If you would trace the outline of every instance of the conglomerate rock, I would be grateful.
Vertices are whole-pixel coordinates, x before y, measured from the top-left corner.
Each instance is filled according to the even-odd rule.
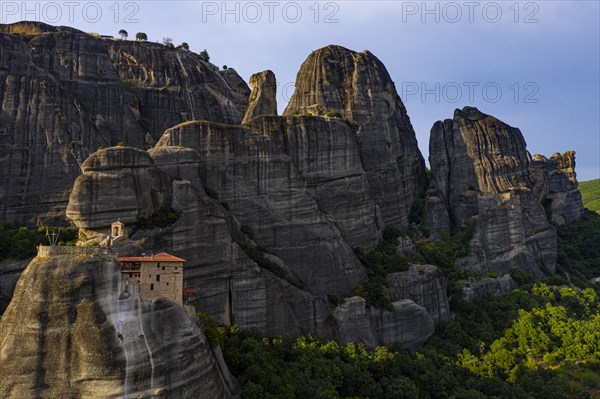
[[[232,388],[225,381],[231,381],[227,371],[219,367],[211,349],[199,326],[177,304],[166,301],[142,302],[135,294],[126,299],[118,299],[122,288],[119,268],[109,254],[82,252],[73,247],[65,249],[68,253],[35,257],[19,280],[12,302],[0,322],[0,396],[13,399],[70,397],[85,398],[147,397],[158,394],[168,397],[187,398],[232,398]]]
[[[368,51],[358,53],[339,46],[327,46],[310,54],[301,67],[297,75],[294,93],[283,115],[339,115],[346,119],[354,127],[359,145],[361,160],[369,182],[375,202],[381,209],[383,220],[386,224],[398,224],[407,227],[410,208],[416,194],[424,189],[425,173],[424,161],[418,148],[413,128],[404,106],[398,95],[394,84],[385,67],[378,58]]]

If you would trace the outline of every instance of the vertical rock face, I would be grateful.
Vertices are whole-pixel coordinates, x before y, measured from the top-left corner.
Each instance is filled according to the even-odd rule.
[[[109,228],[111,223],[119,218],[123,223],[131,225],[143,217],[147,218],[155,212],[164,204],[170,203],[170,182],[166,175],[154,166],[154,162],[146,151],[128,147],[115,147],[97,151],[85,161],[82,166],[83,174],[76,179],[67,209],[67,215],[77,227],[88,230],[105,230]]]
[[[334,110],[356,125],[356,134],[358,139],[362,163],[372,190],[374,200],[381,209],[385,224],[394,224],[407,225],[410,208],[416,193],[423,189],[424,179],[424,162],[420,153],[410,120],[385,67],[374,55],[367,51],[359,53],[337,46],[328,46],[312,53],[303,64],[296,78],[296,89],[283,115],[322,115],[329,111]]]
[[[392,294],[392,300],[409,299],[413,301],[417,304],[424,307],[431,315],[436,324],[449,320],[450,316],[449,304],[446,292],[447,283],[442,270],[432,265],[412,265],[408,271],[389,274],[387,277],[387,282]]]
[[[430,142],[430,164],[437,187],[445,196],[446,205],[459,226],[467,222],[469,218],[477,213],[477,203],[467,192],[477,191],[491,193],[498,193],[517,188],[528,188],[532,186],[528,173],[530,155],[526,150],[526,144],[520,131],[491,116],[487,115],[472,107],[466,107],[461,110],[457,109],[452,120],[438,121],[432,126]]]
[[[411,350],[417,350],[434,333],[435,327],[434,320],[428,311],[423,307],[408,299],[404,299],[393,302],[391,310],[380,310],[367,307],[364,299],[360,297],[351,297],[346,300],[334,310],[333,315],[336,324],[335,337],[340,343],[360,342],[370,347],[380,344],[391,345],[398,343]]]
[[[469,256],[460,262],[460,266],[468,270],[479,272],[505,272],[517,267],[537,277],[554,272],[556,257],[556,232],[547,220],[542,206],[539,202],[535,180],[530,174],[531,156],[527,151],[525,142],[520,131],[474,108],[466,107],[461,110],[455,110],[454,119],[436,122],[431,130],[430,149],[430,162],[436,185],[444,199],[448,212],[458,228],[476,221],[475,235],[471,243]]]
[[[157,145],[180,146],[192,148],[199,152],[202,164],[202,181],[205,187],[218,198],[243,225],[251,227],[253,240],[274,255],[282,259],[295,275],[315,292],[327,292],[339,295],[348,292],[366,276],[364,270],[343,238],[343,231],[350,238],[367,240],[374,244],[377,233],[373,219],[375,207],[365,189],[366,179],[353,161],[359,157],[352,155],[353,143],[349,129],[342,123],[329,123],[317,117],[303,121],[292,118],[263,117],[254,120],[250,127],[229,126],[200,122],[184,124],[168,130]],[[341,198],[335,196],[340,191],[348,191],[348,184],[358,186],[356,194]],[[335,206],[329,214],[325,212],[325,205]],[[337,213],[340,221],[339,228],[334,221]],[[318,139],[323,145],[310,145]],[[323,179],[327,187],[319,187]],[[336,198],[340,198],[340,203],[334,203]],[[300,122],[302,127],[294,126]]]
[[[240,123],[249,96],[240,83],[233,89],[228,82],[236,81],[233,70],[225,78],[195,54],[180,50],[171,51],[156,43],[104,39],[69,28],[56,28],[40,23],[29,22],[0,26],[0,219],[23,225],[64,222],[64,213],[73,181],[81,173],[79,165],[100,146],[111,146],[123,141],[132,146],[145,148],[152,145],[166,128],[178,123],[196,118],[231,123]]]
[[[258,116],[265,115],[277,115],[277,106],[276,97],[277,89],[275,76],[272,71],[267,70],[253,75],[250,78],[250,86],[252,89],[249,100],[249,104],[242,123],[246,123]]]
[[[470,280],[467,286],[463,287],[462,296],[462,300],[471,301],[479,297],[490,296],[498,296],[509,292],[518,288],[518,285],[508,273],[502,276],[494,278],[484,278],[478,281]]]
[[[531,165],[531,172],[537,187],[542,196],[549,202],[551,214],[552,222],[561,225],[572,223],[580,219],[584,209],[581,194],[577,188],[578,184],[575,171],[575,151],[568,151],[563,154],[556,153],[549,159],[541,155],[535,155],[534,160]]]
[[[181,398],[227,398],[232,396],[209,346],[200,328],[174,303],[165,301],[141,302],[135,294],[126,299],[118,299],[122,288],[119,268],[110,257],[74,253],[35,258],[20,278],[13,300],[0,323],[0,395],[4,398],[54,398],[63,397],[96,398],[136,397],[158,395]]]

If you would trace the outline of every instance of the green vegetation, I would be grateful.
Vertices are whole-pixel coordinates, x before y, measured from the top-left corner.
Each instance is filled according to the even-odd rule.
[[[586,208],[595,212],[600,213],[600,179],[590,180],[591,181],[579,182],[578,188],[581,193],[584,205]]]
[[[169,50],[174,50],[175,48],[174,44],[173,43],[173,39],[169,37],[164,37],[163,40],[163,45]]]
[[[357,133],[359,129],[359,125],[355,122],[352,120],[348,119],[344,119],[344,123],[346,123],[352,131],[353,133]]]
[[[59,234],[57,245],[75,245],[78,233],[77,229],[67,228],[63,228],[58,232],[59,227],[49,227],[45,226],[35,229],[30,229],[26,227],[13,227],[9,224],[5,222],[0,222],[0,260],[7,259],[25,259],[29,257],[35,256],[37,246],[41,244],[44,245],[49,245],[47,231],[50,236],[53,233]]]
[[[224,342],[223,338],[225,334],[225,327],[218,324],[217,320],[213,317],[207,314],[202,312],[198,312],[197,317],[198,321],[202,327],[203,331],[212,347],[215,347],[220,345],[222,346]]]
[[[303,289],[303,284],[302,282],[290,277],[284,269],[279,265],[265,256],[266,251],[260,247],[254,247],[246,244],[242,244],[241,247],[244,252],[260,267],[265,269],[269,271],[281,279],[285,280],[292,285],[298,288]]]
[[[341,118],[342,116],[342,115],[339,111],[334,109],[331,109],[324,113],[325,118],[326,117],[335,118]]]
[[[366,300],[368,305],[378,308],[387,309],[392,309],[391,293],[387,285],[386,276],[390,273],[405,271],[409,268],[408,261],[402,255],[397,253],[398,238],[401,236],[401,230],[396,226],[387,226],[383,232],[383,239],[375,249],[366,253],[361,248],[356,248],[355,252],[362,264],[367,268],[368,280],[354,289],[353,294],[360,296]]]
[[[557,272],[562,274],[567,273],[572,283],[580,287],[591,287],[590,279],[596,277],[600,277],[600,247],[599,243],[600,233],[600,215],[587,210],[578,222],[569,225],[561,226],[557,226],[558,244]]]
[[[119,34],[123,40],[127,39],[128,35],[128,32],[126,30],[122,29],[118,31]]]
[[[199,53],[200,58],[205,61],[209,63],[210,57],[206,49],[205,49]]]
[[[188,51],[189,51],[189,44],[186,42],[182,42],[178,48]]]
[[[581,293],[569,288],[558,291],[539,283],[528,291],[518,290],[504,296],[470,303],[463,302],[457,309],[457,317],[442,328],[419,353],[412,355],[399,347],[367,349],[361,344],[351,343],[343,346],[331,341],[323,341],[310,336],[302,336],[294,340],[261,337],[257,331],[246,331],[234,326],[230,329],[209,326],[212,342],[222,342],[225,360],[242,387],[241,399],[286,398],[351,398],[478,399],[491,398],[538,399],[589,398],[598,397],[600,384],[598,370],[600,363],[600,310],[598,296],[594,290],[588,289]]]
[[[138,32],[136,35],[136,40],[141,41],[147,41],[148,39],[148,37],[146,33],[142,32]]]
[[[146,229],[163,228],[168,227],[175,223],[180,217],[180,212],[168,207],[162,207],[148,218],[142,218],[138,220],[137,225],[139,229]]]
[[[474,235],[474,225],[466,229],[462,232],[449,237],[442,237],[443,239],[437,242],[419,241],[416,244],[424,263],[436,265],[441,268],[448,279],[448,287],[449,295],[454,298],[462,288],[458,281],[468,277],[464,270],[454,267],[457,260],[468,255],[469,244]]]

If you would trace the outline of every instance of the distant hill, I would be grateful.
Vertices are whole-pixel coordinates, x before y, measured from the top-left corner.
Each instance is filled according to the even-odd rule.
[[[589,209],[596,212],[600,213],[600,179],[590,180],[591,181],[580,182],[578,187],[581,193],[585,208]]]

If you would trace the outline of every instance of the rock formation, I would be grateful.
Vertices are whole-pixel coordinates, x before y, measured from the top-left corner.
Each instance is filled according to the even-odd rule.
[[[584,209],[581,194],[577,188],[578,184],[575,171],[575,151],[568,151],[563,154],[556,153],[549,159],[541,155],[535,155],[534,160],[531,164],[531,173],[539,191],[550,209],[552,222],[559,225],[570,224],[580,219]]]
[[[303,64],[297,75],[295,91],[283,115],[338,115],[348,120],[349,124],[354,127],[359,145],[361,159],[375,202],[381,209],[383,220],[386,224],[398,224],[406,227],[411,205],[416,194],[424,189],[424,162],[417,146],[415,134],[404,106],[384,65],[369,51],[358,53],[339,46],[328,46],[312,53]]]
[[[333,314],[336,324],[335,337],[340,343],[361,342],[368,346],[373,347],[380,344],[391,345],[398,343],[411,350],[416,351],[433,333],[435,329],[434,319],[425,308],[408,299],[392,302],[392,310],[382,310],[366,307],[366,301],[362,298],[357,296],[348,298],[334,310]]]
[[[430,314],[436,324],[450,319],[450,313],[449,304],[446,292],[447,287],[447,283],[442,270],[432,265],[412,265],[408,271],[389,274],[386,279],[391,291],[392,301],[404,299],[409,299],[413,301],[417,304],[424,307]]]
[[[326,292],[340,295],[348,292],[366,276],[363,268],[354,255],[351,246],[372,247],[378,240],[378,228],[375,222],[376,208],[370,197],[367,181],[361,168],[352,131],[342,122],[308,117],[298,118],[260,117],[243,127],[221,125],[205,122],[187,123],[167,130],[156,146],[180,146],[192,148],[200,152],[202,183],[243,225],[252,227],[252,240],[269,252],[283,260],[295,276],[315,292]]]
[[[253,75],[250,78],[250,86],[252,89],[249,100],[249,104],[242,123],[246,123],[250,121],[255,117],[263,115],[267,116],[272,115],[277,115],[277,104],[276,99],[277,89],[275,76],[272,71],[267,70]]]
[[[220,367],[199,326],[177,305],[169,301],[142,302],[133,294],[128,299],[118,299],[122,289],[119,269],[112,258],[99,251],[76,247],[48,247],[32,261],[20,279],[12,302],[0,322],[0,395],[4,398],[47,398],[70,397],[86,398],[109,397],[148,397],[152,395],[182,398],[227,398],[232,396],[228,372]]]
[[[187,120],[203,119],[229,123],[240,123],[248,95],[239,81],[233,89],[228,83],[236,81],[233,70],[224,77],[192,52],[166,49],[163,45],[148,42],[116,40],[86,34],[71,28],[57,28],[35,22],[25,22],[11,25],[0,25],[0,100],[2,107],[0,118],[0,218],[19,225],[64,223],[64,214],[72,184],[81,171],[79,165],[98,148],[124,142],[131,146],[145,148],[153,144],[166,128]]]
[[[470,246],[469,255],[458,264],[467,270],[479,272],[507,272],[512,268],[517,267],[539,278],[555,271],[556,251],[556,232],[546,219],[545,212],[534,192],[534,181],[530,175],[531,155],[527,152],[525,142],[520,131],[472,107],[455,111],[453,120],[437,121],[431,130],[430,149],[430,162],[436,186],[442,194],[449,214],[458,229],[476,222],[475,233]]]
[[[89,230],[101,231],[107,233],[111,223],[118,219],[129,225],[133,224],[141,218],[148,218],[164,204],[170,203],[170,190],[171,186],[167,176],[154,166],[154,162],[146,151],[129,147],[114,147],[97,151],[82,164],[82,175],[77,178],[71,194],[67,211],[68,218],[80,229]]]
[[[518,285],[509,274],[507,274],[494,278],[488,277],[477,281],[473,279],[469,280],[468,284],[463,287],[462,296],[462,300],[471,301],[477,298],[487,296],[498,296],[509,292],[516,289]]]

